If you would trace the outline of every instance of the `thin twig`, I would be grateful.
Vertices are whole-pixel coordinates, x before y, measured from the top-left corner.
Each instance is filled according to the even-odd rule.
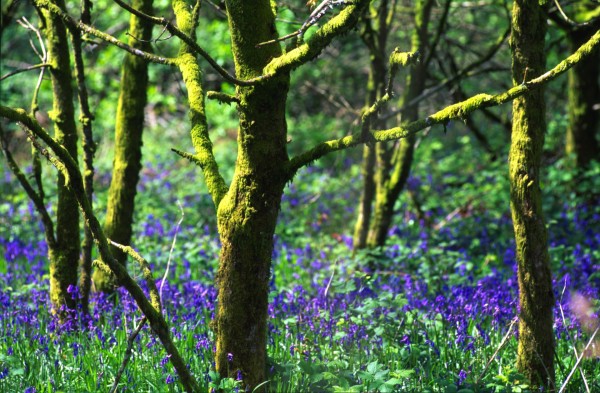
[[[195,39],[186,34],[175,26],[170,21],[165,18],[150,16],[132,7],[120,0],[114,0],[119,6],[142,19],[149,21],[149,22],[163,26],[173,35],[177,36],[179,38],[195,52],[206,60],[212,67],[216,71],[226,80],[236,85],[245,86],[252,86],[270,77],[272,75],[265,75],[247,80],[241,80],[237,78],[222,67],[211,57],[209,53],[198,45]],[[196,10],[197,6],[193,9]]]
[[[574,373],[579,367],[579,366],[581,362],[584,357],[585,353],[589,347],[594,341],[596,335],[600,329],[600,324],[594,331],[591,336],[588,342],[578,358],[577,359],[576,363],[571,371],[565,380],[558,393],[562,393],[568,384]]]
[[[518,320],[516,316],[510,323],[509,328],[507,332],[502,339],[499,345],[494,353],[489,359],[484,369],[477,378],[475,382],[476,387],[483,378],[501,349],[505,346],[512,332],[513,328]]]
[[[147,317],[143,316],[140,322],[133,332],[132,332],[128,338],[128,343],[122,363],[115,377],[115,379],[111,389],[109,392],[111,393],[115,393],[118,387],[119,381],[133,353],[132,348],[133,350],[134,341],[147,321]]]
[[[176,225],[172,243],[170,250],[166,268],[165,273],[162,279],[159,290],[159,297],[162,303],[162,291],[169,272],[170,267],[172,259],[173,252],[175,248],[178,233],[182,222],[184,218],[184,211],[181,203],[178,199],[177,203],[179,207],[181,212],[181,216],[179,220]]]
[[[6,74],[1,77],[0,76],[0,81],[4,80],[12,76],[25,72],[42,68],[49,67],[51,66],[51,64],[45,63],[42,63],[34,65],[24,68],[15,70]]]
[[[563,325],[565,328],[565,332],[570,343],[576,358],[580,357],[576,348],[574,341],[569,332],[566,328],[567,324],[562,305],[562,302],[567,285],[567,281],[565,277],[563,289],[561,293],[561,297],[558,303]],[[590,393],[589,387],[586,379],[583,370],[579,369],[580,373],[585,385],[587,393]]]

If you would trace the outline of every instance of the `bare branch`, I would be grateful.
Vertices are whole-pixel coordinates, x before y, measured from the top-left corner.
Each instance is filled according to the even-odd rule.
[[[77,21],[68,14],[52,3],[48,0],[34,0],[35,5],[41,8],[45,8],[57,16],[70,28],[79,30],[95,36],[102,40],[112,44],[132,54],[143,58],[150,62],[174,66],[176,64],[175,59],[162,57],[134,48],[128,45],[114,37],[91,26],[80,21]]]
[[[492,107],[506,103],[554,79],[588,56],[600,43],[600,30],[574,53],[545,73],[520,85],[513,87],[502,93],[494,95],[482,93],[461,102],[448,106],[424,119],[415,121],[403,126],[386,130],[372,131],[372,139],[376,141],[386,141],[402,139],[437,124],[446,124],[451,120],[464,118],[472,112],[479,109]],[[356,134],[321,143],[291,159],[287,166],[288,176],[290,180],[300,168],[330,153],[356,146],[364,142],[360,134]]]
[[[269,75],[247,80],[241,80],[230,74],[227,70],[222,67],[203,49],[196,43],[195,39],[178,28],[165,18],[151,16],[133,8],[120,0],[113,0],[121,7],[140,18],[147,20],[155,24],[163,26],[173,35],[179,38],[195,52],[202,57],[226,80],[236,85],[245,86],[251,86],[256,84],[267,78]],[[198,19],[194,17],[197,7],[195,7],[192,13],[192,21],[197,20]]]
[[[130,335],[128,338],[126,351],[121,365],[115,377],[110,393],[116,393],[120,379],[130,359],[131,359],[133,347],[135,339],[139,334],[148,319],[144,316],[140,321],[138,325]]]
[[[15,70],[6,74],[1,77],[0,76],[0,81],[4,80],[15,75],[25,72],[42,68],[49,67],[52,65],[48,63],[41,63],[39,64],[33,65],[28,67]]]
[[[45,206],[42,196],[34,190],[34,189],[27,179],[26,175],[22,171],[14,159],[7,145],[2,127],[0,124],[0,146],[4,154],[8,164],[8,167],[15,176],[33,203],[41,218],[44,229],[46,240],[50,249],[57,247],[54,232],[53,222]]]

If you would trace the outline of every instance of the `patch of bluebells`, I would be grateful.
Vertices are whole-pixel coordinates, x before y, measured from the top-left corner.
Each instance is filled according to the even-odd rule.
[[[330,236],[324,247],[317,249],[309,243],[291,243],[286,236],[277,236],[273,256],[272,300],[269,304],[269,342],[273,351],[283,336],[287,344],[286,353],[294,359],[326,361],[329,354],[322,348],[325,342],[332,348],[357,349],[369,355],[380,353],[390,346],[411,350],[415,345],[424,344],[439,357],[441,346],[474,352],[478,346],[489,344],[491,330],[503,334],[517,313],[517,290],[514,242],[500,233],[512,230],[509,216],[488,217],[484,214],[453,221],[439,230],[434,236],[414,214],[406,213],[401,222],[390,230],[392,245],[384,250],[398,274],[377,274],[376,268],[367,276],[358,275],[349,254],[352,239],[347,235]],[[12,343],[25,341],[41,358],[56,355],[50,348],[61,345],[62,336],[83,331],[89,342],[72,342],[68,352],[75,358],[83,356],[89,346],[98,345],[104,350],[110,351],[118,344],[114,333],[138,323],[139,312],[135,303],[123,289],[117,289],[118,303],[113,296],[100,293],[92,294],[90,315],[77,310],[67,324],[59,324],[49,313],[48,282],[45,278],[47,246],[43,240],[0,236],[0,249],[7,263],[7,271],[0,274],[0,350],[12,356]],[[556,309],[555,324],[558,337],[581,329],[570,302],[574,290],[587,298],[594,298],[600,290],[600,266],[593,251],[600,249],[600,232],[596,229],[600,220],[599,210],[584,206],[572,208],[565,206],[565,211],[550,225],[549,238],[551,250],[566,246],[569,263],[560,263],[554,271],[556,296],[561,307]],[[183,244],[182,257],[163,285],[162,302],[174,336],[180,342],[192,336],[191,344],[184,351],[184,357],[193,356],[209,364],[214,350],[213,333],[206,327],[214,317],[217,292],[213,285],[214,265],[203,265],[203,276],[198,276],[198,261],[217,260],[215,251],[202,249],[191,255],[186,254],[187,245]],[[425,272],[411,266],[411,262],[428,256],[435,247],[443,254],[457,255],[456,265],[440,276],[441,284],[432,285]],[[157,340],[146,328],[136,339],[136,351],[157,353],[157,362],[166,373],[165,384],[173,384],[176,380]],[[150,214],[142,224],[141,237],[168,237],[178,216],[158,218]],[[466,266],[470,263],[478,264],[488,254],[499,256],[499,263],[483,274],[475,273]],[[317,203],[313,230],[321,231],[332,213],[325,203]],[[425,321],[441,321],[443,330],[434,335],[429,329],[414,330],[404,319],[412,314],[416,325]],[[293,187],[284,199],[292,209],[306,204],[311,198]],[[463,386],[471,370],[462,368],[455,372],[457,385]],[[278,280],[283,262],[294,269],[292,278]],[[192,237],[199,228],[183,227],[181,238]],[[0,364],[0,380],[10,378],[10,367]],[[204,234],[218,248],[218,240],[208,227],[204,227]],[[75,298],[80,297],[76,286],[67,290]],[[408,187],[418,187],[419,181],[413,178]],[[572,238],[574,233],[581,237],[573,246]],[[478,239],[477,250],[472,247],[472,238]],[[447,278],[451,275],[460,277],[459,283]],[[443,211],[429,216],[444,217]],[[155,266],[155,276],[163,276]],[[35,217],[29,207],[26,214]],[[336,253],[347,255],[338,259]]]

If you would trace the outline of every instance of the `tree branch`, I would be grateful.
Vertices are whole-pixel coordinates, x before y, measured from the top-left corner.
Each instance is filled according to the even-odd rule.
[[[80,21],[75,20],[68,14],[52,3],[48,0],[33,0],[36,6],[40,8],[46,8],[52,13],[60,17],[63,22],[68,27],[72,29],[77,29],[81,31],[95,36],[102,40],[112,44],[132,54],[143,58],[150,62],[168,65],[176,65],[174,59],[170,58],[161,57],[132,47],[114,37]]]
[[[58,144],[39,124],[35,119],[28,115],[24,109],[14,109],[0,105],[0,116],[21,123],[30,130],[33,135],[42,139],[59,158],[49,156],[53,165],[64,175],[69,187],[76,197],[85,219],[88,223],[93,235],[103,262],[107,265],[114,274],[119,284],[123,285],[132,296],[142,312],[147,318],[153,331],[157,334],[166,351],[171,357],[171,361],[179,376],[182,384],[187,392],[200,392],[199,387],[195,379],[188,369],[172,340],[168,325],[161,313],[157,311],[145,295],[142,289],[128,273],[125,267],[116,261],[110,251],[108,242],[94,213],[85,194],[82,177],[77,164],[62,145]]]
[[[50,249],[56,248],[56,240],[53,227],[53,222],[45,206],[42,195],[37,193],[27,179],[26,175],[22,172],[9,150],[6,142],[4,138],[4,131],[0,124],[0,145],[8,164],[8,167],[15,176],[33,203],[41,218],[43,224],[46,240]]]
[[[376,141],[386,141],[402,139],[437,124],[446,124],[451,120],[464,118],[473,111],[503,104],[525,94],[533,89],[542,85],[554,79],[585,58],[600,44],[600,30],[574,53],[545,73],[533,79],[499,94],[493,95],[482,93],[461,102],[448,106],[424,119],[412,122],[403,127],[397,127],[386,130],[372,131],[372,139]],[[359,133],[341,138],[321,143],[291,159],[286,167],[290,181],[298,170],[329,153],[349,148],[364,143]]]
[[[363,8],[369,4],[369,0],[357,0],[356,3],[351,4],[344,9],[320,28],[308,39],[306,43],[272,60],[263,70],[263,74],[269,75],[288,72],[317,57],[325,47],[329,45],[334,38],[347,31],[355,25],[359,18]]]
[[[39,64],[33,65],[28,67],[15,70],[6,74],[1,77],[0,76],[0,81],[4,80],[12,76],[16,75],[20,73],[38,69],[40,68],[49,67],[52,65],[48,63],[41,63]]]
[[[169,33],[179,38],[195,52],[202,57],[226,80],[236,85],[245,86],[252,86],[267,78],[268,75],[248,80],[241,80],[237,78],[222,67],[202,48],[196,43],[195,39],[178,28],[165,18],[150,16],[128,5],[120,0],[114,0],[117,4],[129,12],[152,23],[159,25],[164,26]],[[193,26],[196,22],[197,18],[194,13],[197,7],[197,5],[190,14]],[[186,13],[190,10],[186,8]]]
[[[202,83],[202,73],[192,47],[183,41],[178,56],[176,60],[186,86],[190,111],[189,115],[191,124],[190,134],[195,151],[196,162],[200,165],[209,191],[216,209],[228,188],[221,174],[213,152],[213,146],[209,135],[205,109],[205,100]],[[177,22],[185,34],[193,35],[194,30],[194,18],[185,1],[181,0],[173,0],[172,3]],[[192,42],[196,43],[193,37]]]

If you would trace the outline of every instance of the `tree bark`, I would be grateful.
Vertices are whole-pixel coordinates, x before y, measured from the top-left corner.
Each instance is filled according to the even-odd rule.
[[[67,310],[75,308],[76,302],[68,291],[69,286],[77,287],[77,273],[80,254],[79,211],[76,199],[68,188],[65,177],[60,172],[57,181],[57,191],[58,197],[56,211],[56,248],[49,248],[50,296],[54,312],[62,318],[66,316]],[[73,92],[68,41],[65,27],[58,17],[44,9],[42,10],[45,26],[44,31],[47,41],[48,61],[51,65],[50,69],[53,94],[53,109],[49,114],[54,122],[54,139],[60,144],[64,146],[73,159],[77,161],[77,130],[74,115]],[[63,9],[65,8],[63,0],[54,0],[54,4]]]
[[[594,105],[600,105],[600,86],[598,78],[600,71],[600,50],[596,49],[592,55],[572,67],[568,73],[568,93],[569,103],[568,107],[569,121],[566,139],[566,153],[573,156],[575,168],[584,168],[588,166],[591,160],[600,160],[600,147],[597,139],[600,132],[600,108],[594,109]],[[568,31],[569,50],[573,52],[588,40],[597,30],[600,24],[596,24],[590,28],[581,28]]]
[[[396,148],[391,155],[382,157],[389,162],[385,165],[380,164],[378,168],[379,174],[375,176],[379,178],[374,210],[374,215],[369,233],[368,243],[369,247],[383,246],[387,239],[389,230],[393,220],[395,204],[407,181],[412,163],[414,154],[415,135],[410,135],[399,141]],[[428,29],[431,11],[434,2],[430,0],[420,0],[415,3],[415,24],[411,39],[411,52],[424,53],[428,44]],[[409,102],[421,94],[425,86],[426,70],[427,64],[421,61],[411,67],[401,104]],[[419,108],[418,104],[406,108],[401,113],[401,122],[408,123],[418,119]]]
[[[545,104],[542,87],[533,87],[529,93],[513,100],[513,122],[509,160],[511,208],[515,237],[518,268],[519,298],[519,334],[517,368],[529,378],[533,387],[554,390],[555,376],[553,359],[554,353],[553,310],[554,300],[546,231],[541,199],[540,180],[541,158],[546,128],[545,117]],[[545,5],[536,1],[516,0],[513,5],[511,46],[513,61],[512,67],[513,83],[519,85],[544,72],[546,58],[544,44],[546,25]]]
[[[219,234],[222,244],[217,280],[218,290],[218,307],[214,324],[216,332],[216,370],[224,377],[236,377],[240,371],[246,389],[252,390],[265,379],[268,295],[274,231],[286,180],[285,167],[287,163],[285,106],[289,82],[289,73],[284,74],[252,87],[238,87],[236,94],[239,100],[238,109],[240,123],[238,133],[238,154],[234,176],[229,190],[219,204],[217,213]],[[247,79],[259,76],[271,59],[281,54],[280,45],[269,45],[258,50],[254,47],[259,43],[276,38],[276,31],[274,27],[274,12],[269,1],[248,2],[241,0],[230,0],[226,2],[232,41],[232,47],[237,77]]]
[[[131,241],[136,189],[141,168],[142,144],[142,137],[144,126],[144,112],[147,101],[148,71],[148,63],[145,59],[128,53],[125,57],[122,67],[120,93],[117,108],[115,130],[115,144],[112,177],[108,195],[107,210],[104,226],[106,236],[117,243],[125,245],[129,245]],[[153,24],[148,21],[131,14],[129,32],[130,32],[129,45],[133,47],[148,52],[152,52],[150,42]],[[96,269],[93,275],[95,289],[99,291],[110,292],[116,287],[114,280],[102,270]],[[133,0],[132,7],[148,15],[152,15],[152,0]],[[125,265],[127,256],[123,251],[111,245],[111,252],[118,262]]]

